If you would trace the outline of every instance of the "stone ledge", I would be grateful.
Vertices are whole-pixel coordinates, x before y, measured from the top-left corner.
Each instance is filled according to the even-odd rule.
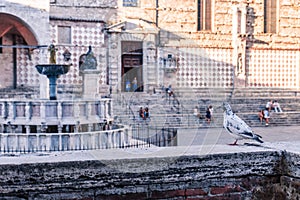
[[[178,197],[193,198],[197,197],[207,199],[215,197],[224,199],[252,197],[270,196],[272,189],[277,188],[278,195],[282,195],[296,197],[300,196],[295,190],[298,186],[300,174],[300,154],[292,153],[269,147],[249,146],[239,146],[217,145],[213,146],[188,146],[157,148],[131,149],[115,149],[96,151],[68,152],[55,152],[47,154],[21,155],[10,156],[5,154],[0,157],[0,171],[1,175],[0,190],[2,196],[20,197],[27,199],[32,197],[50,199],[53,195],[62,198],[76,197],[78,199],[88,198],[117,199],[130,197],[139,199],[172,198]]]

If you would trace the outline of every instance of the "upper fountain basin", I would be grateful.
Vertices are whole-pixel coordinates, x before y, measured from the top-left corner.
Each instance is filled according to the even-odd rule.
[[[64,74],[65,74],[69,71],[70,65],[56,64],[43,64],[39,65],[36,65],[36,69],[37,69],[39,73],[48,76],[58,76]]]

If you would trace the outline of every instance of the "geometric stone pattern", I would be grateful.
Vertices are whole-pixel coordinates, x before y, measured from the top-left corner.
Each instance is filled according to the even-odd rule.
[[[232,53],[232,49],[223,49],[205,48],[207,49],[199,48],[179,48],[177,55],[179,59],[178,63],[179,67],[176,78],[178,87],[190,87],[194,88],[211,87],[232,87],[233,83],[233,78]]]
[[[92,46],[92,49],[97,60],[99,70],[100,70],[99,78],[101,83],[106,83],[106,64],[101,59],[105,56],[104,40],[104,36],[102,32],[101,32],[103,27],[101,23],[90,23],[90,27],[88,23],[83,23],[77,22],[76,25],[72,23],[71,34],[71,42],[70,46],[66,45],[67,44],[62,44],[62,46],[57,46],[58,50],[57,55],[57,63],[63,63],[63,53],[66,47],[71,53],[71,63],[73,64],[70,68],[69,72],[65,75],[63,75],[58,79],[58,83],[69,84],[77,84],[82,85],[82,78],[79,74],[79,59],[81,55],[86,54],[88,50],[88,46]],[[56,23],[58,22],[52,20],[50,28],[50,33],[53,45],[57,43],[57,26],[55,25],[65,24],[65,22]]]
[[[35,67],[39,62],[40,59],[37,53],[37,51],[33,51],[31,54],[31,61],[28,57],[28,50],[24,49],[18,49],[17,56],[17,84],[19,85],[23,84],[24,85],[38,86],[39,84],[39,76],[40,76]]]
[[[99,77],[100,81],[100,84],[106,83],[106,63],[104,58],[105,56],[106,50],[104,46],[104,36],[101,31],[103,25],[99,23],[91,23],[91,26],[87,26],[87,22],[84,26],[80,26],[80,23],[76,23],[76,26],[73,25],[71,29],[71,44],[57,44],[57,30],[56,21],[50,23],[50,29],[51,43],[53,43],[57,49],[56,56],[56,64],[62,64],[66,62],[63,59],[63,54],[66,48],[71,52],[71,58],[70,62],[72,65],[68,73],[61,76],[57,81],[58,84],[75,85],[82,85],[82,78],[79,74],[79,58],[82,54],[86,54],[88,50],[88,46],[91,45],[94,53],[98,62],[98,68],[100,71]],[[39,75],[35,67],[38,64],[45,64],[49,63],[49,55],[48,48],[40,48],[31,52],[31,60],[28,59],[28,51],[25,49],[19,49],[17,55],[17,77],[18,75],[17,83],[18,85],[25,84],[23,85],[38,86],[39,84]],[[50,45],[49,43],[44,45]]]
[[[299,62],[299,59],[297,59],[298,52],[290,50],[275,50],[253,49],[248,52],[250,56],[248,56],[249,60],[249,75],[248,82],[250,87],[267,87],[290,88],[298,88],[299,73],[298,70],[297,62]]]
[[[213,33],[205,34],[194,32],[186,35],[186,30],[196,30],[195,15],[197,11],[194,1],[189,0],[183,2],[180,7],[171,5],[166,1],[160,2],[160,16],[159,21],[160,27],[165,27],[167,31],[175,30],[175,35],[190,38],[194,41],[182,39],[179,44],[174,35],[162,38],[171,39],[163,44],[161,49],[166,52],[171,52],[178,60],[178,68],[175,77],[177,87],[190,87],[194,88],[209,87],[233,87],[233,70],[236,65],[233,54],[231,42],[232,27],[231,6],[239,2],[242,6],[247,4],[256,10],[255,16],[257,19],[254,25],[253,34],[261,40],[271,44],[264,49],[263,44],[253,44],[246,52],[246,77],[247,87],[255,87],[299,88],[299,71],[300,67],[297,34],[298,28],[299,5],[298,1],[288,1],[280,0],[280,11],[288,13],[293,12],[286,17],[280,17],[279,32],[283,37],[270,37],[264,34],[258,34],[262,31],[263,13],[263,1],[228,1],[219,0],[215,1],[215,21]],[[87,52],[90,44],[98,62],[99,78],[99,84],[106,84],[107,75],[106,50],[104,43],[103,23],[72,20],[59,20],[50,18],[50,35],[49,44],[53,43],[58,48],[57,55],[57,64],[64,64],[62,55],[66,47],[72,53],[71,60],[72,65],[69,72],[58,79],[58,84],[82,85],[82,78],[79,74],[79,57]],[[48,59],[41,58],[40,50],[46,58],[50,55],[46,48],[33,50],[29,61],[27,49],[18,49],[17,65],[17,84],[31,85],[35,86],[39,85],[39,76],[34,65],[46,63]],[[60,0],[52,4],[53,8],[59,4],[63,10],[65,5],[71,6],[68,11],[75,11],[71,7],[82,5],[94,7],[89,15],[93,12],[98,12],[98,6],[104,4],[110,8],[114,8],[116,1],[77,1],[73,2]],[[140,12],[132,12],[128,7],[124,8],[129,12],[121,14],[142,18],[151,20],[153,3],[145,0],[139,2]],[[71,26],[71,44],[58,44],[57,37],[57,25]],[[120,58],[119,53],[114,55],[109,53],[110,59],[111,79],[118,81],[120,74]],[[167,57],[157,55],[158,73],[148,73],[149,76],[162,75],[160,57]],[[60,14],[71,14],[75,16],[80,13],[64,13]],[[144,51],[144,58],[148,58],[147,51]],[[72,19],[84,18],[80,15]],[[147,77],[147,80],[156,80],[151,77]],[[225,7],[229,12],[222,12]],[[152,63],[154,69],[157,63]],[[296,39],[288,35],[295,35]],[[55,11],[51,16],[56,16]],[[148,68],[144,68],[147,74]],[[88,17],[85,19],[96,19]]]

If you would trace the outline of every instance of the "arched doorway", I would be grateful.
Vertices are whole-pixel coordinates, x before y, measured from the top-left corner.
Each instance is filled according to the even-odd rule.
[[[143,90],[143,60],[142,42],[132,41],[123,41],[122,44],[122,91],[131,92],[142,92]]]
[[[0,88],[17,88],[17,55],[20,50],[21,49],[28,53],[28,59],[30,59],[30,49],[36,47],[38,43],[36,38],[29,26],[25,22],[19,18],[10,14],[0,13],[0,17],[1,21],[0,26],[0,62]]]

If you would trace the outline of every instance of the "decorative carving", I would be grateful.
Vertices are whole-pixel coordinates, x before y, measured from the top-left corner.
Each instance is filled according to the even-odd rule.
[[[49,63],[52,64],[56,64],[56,54],[57,48],[54,48],[56,47],[52,44],[51,44],[48,49],[48,50],[50,53]]]
[[[89,45],[89,49],[88,51],[82,58],[82,62],[79,68],[80,68],[81,71],[88,70],[96,70],[97,68],[97,62],[96,58],[93,53],[92,51],[92,47],[90,46]]]
[[[244,37],[240,37],[238,38],[237,51],[237,61],[236,68],[235,72],[237,76],[241,75],[245,75],[245,63],[246,47],[246,38]]]

